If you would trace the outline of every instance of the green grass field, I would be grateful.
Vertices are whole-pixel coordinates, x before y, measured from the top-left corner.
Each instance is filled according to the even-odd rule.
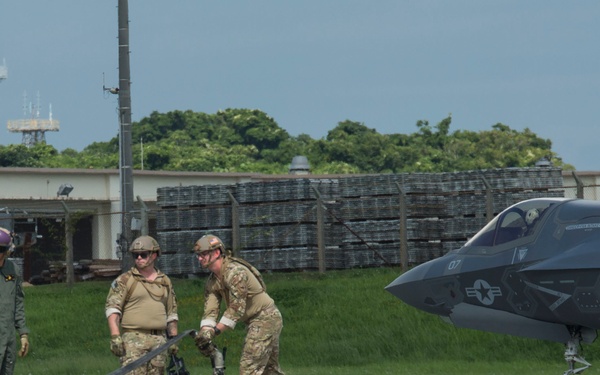
[[[401,272],[393,268],[329,271],[323,275],[315,272],[273,273],[265,274],[268,290],[284,315],[284,328],[281,339],[281,364],[287,375],[410,374],[414,375],[427,374],[453,375],[464,374],[562,374],[568,367],[563,358],[564,348],[561,344],[455,328],[443,322],[437,317],[417,310],[403,303],[383,289]],[[120,366],[109,350],[109,336],[104,310],[104,303],[111,281],[78,282],[72,289],[63,284],[26,287],[26,312],[32,348],[28,357],[18,360],[15,374],[54,375],[107,374]],[[201,314],[204,279],[174,279],[179,306],[179,330],[197,329]],[[243,324],[217,338],[217,345],[227,348],[227,374],[237,374],[239,357],[244,335]],[[211,375],[210,361],[198,353],[191,338],[181,341],[180,353],[192,375]],[[600,349],[595,345],[584,345],[584,354],[587,360],[600,366]],[[599,374],[598,368],[593,367],[584,374]]]

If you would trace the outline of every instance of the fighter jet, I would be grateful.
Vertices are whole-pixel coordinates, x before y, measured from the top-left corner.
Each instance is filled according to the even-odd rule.
[[[459,249],[452,251],[441,257],[419,265],[401,275],[384,288],[406,303],[424,311],[441,316],[443,320],[460,327],[565,343],[565,358],[569,366],[564,375],[581,373],[591,365],[579,353],[581,342],[592,343],[596,338],[600,323],[600,201],[560,198],[538,198],[521,202],[509,207],[500,213]]]

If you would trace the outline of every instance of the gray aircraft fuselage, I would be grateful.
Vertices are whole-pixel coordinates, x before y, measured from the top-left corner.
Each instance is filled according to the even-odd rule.
[[[461,248],[409,270],[388,285],[385,289],[406,303],[430,313],[438,315],[455,326],[567,343],[576,331],[585,342],[593,342],[600,327],[600,202],[580,199],[540,198],[520,202],[501,212]]]

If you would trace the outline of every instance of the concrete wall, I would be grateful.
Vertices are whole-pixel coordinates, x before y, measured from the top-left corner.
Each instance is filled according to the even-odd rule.
[[[117,170],[56,169],[16,168],[0,168],[0,178],[2,185],[0,192],[0,200],[58,200],[57,191],[62,184],[68,183],[74,187],[67,200],[118,201],[120,197],[120,177]],[[259,174],[245,173],[220,173],[188,172],[134,171],[134,196],[139,196],[145,201],[156,202],[156,188],[166,186],[216,184],[224,184],[253,181],[272,177]]]
[[[94,232],[93,237],[92,251],[94,259],[116,259],[115,246],[120,229],[120,224],[111,213],[120,213],[120,177],[117,170],[55,169],[20,168],[0,168],[0,213],[34,217],[51,216],[61,217],[64,213],[64,203],[70,211],[86,211],[95,214],[92,226]],[[157,191],[158,187],[214,184],[232,184],[262,179],[262,174],[240,173],[210,173],[134,171],[134,198],[140,197],[151,210],[156,209]],[[57,197],[58,188],[65,183],[71,184],[74,188],[68,197]]]

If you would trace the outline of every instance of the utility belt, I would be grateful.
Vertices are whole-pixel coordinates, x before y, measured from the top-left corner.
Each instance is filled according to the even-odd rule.
[[[165,330],[160,330],[154,329],[156,330],[138,329],[132,329],[124,328],[122,329],[123,333],[139,333],[151,335],[163,336],[167,333],[166,332]]]
[[[277,308],[275,304],[273,304],[273,305],[265,309],[261,310],[262,313],[268,313],[273,312],[278,309]]]
[[[269,314],[278,310],[275,304],[272,305],[260,311],[248,319],[248,321],[252,320],[260,316],[265,314]]]

